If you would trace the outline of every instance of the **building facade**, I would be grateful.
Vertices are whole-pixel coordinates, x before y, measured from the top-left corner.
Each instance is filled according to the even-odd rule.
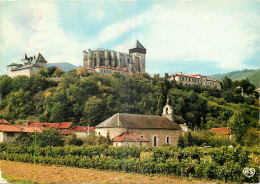
[[[129,53],[125,53],[117,51],[113,51],[105,49],[101,49],[93,50],[93,51],[89,49],[88,52],[84,51],[83,52],[83,68],[90,69],[94,69],[102,67],[107,67],[107,70],[119,69],[122,70],[127,71],[127,73],[144,73],[145,71],[145,58],[146,50],[144,46],[137,40],[135,44],[132,49],[129,49]],[[96,72],[101,73],[101,70],[96,70]]]
[[[173,108],[168,104],[164,107],[162,116],[148,115],[133,114],[123,113],[118,113],[114,115],[100,124],[95,127],[95,136],[106,136],[108,132],[110,136],[114,141],[113,145],[118,146],[129,146],[133,145],[140,146],[159,146],[164,144],[168,144],[177,145],[178,139],[181,134],[181,129],[179,125],[173,120]]]
[[[178,83],[182,83],[182,84],[187,86],[192,85],[202,85],[200,86],[215,88],[220,90],[221,89],[221,85],[219,81],[208,78],[205,76],[198,74],[192,75],[188,75],[180,73],[176,73],[178,74],[173,74],[169,76],[169,80],[171,81],[173,80],[177,82]]]
[[[12,78],[20,75],[24,75],[30,77],[33,75],[37,74],[40,69],[46,69],[46,66],[47,62],[41,54],[40,52],[37,57],[37,59],[35,56],[31,57],[27,57],[26,53],[25,56],[21,61],[22,61],[22,64],[19,64],[13,63],[7,66],[8,67],[8,71],[7,75]]]

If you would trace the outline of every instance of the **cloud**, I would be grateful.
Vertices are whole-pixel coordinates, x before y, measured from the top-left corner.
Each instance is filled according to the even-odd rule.
[[[152,62],[172,62],[173,64],[180,61],[188,63],[189,62],[196,64],[196,62],[207,63],[215,63],[215,66],[224,69],[241,69],[250,67],[244,61],[257,51],[256,45],[260,39],[259,30],[252,27],[259,17],[249,11],[241,11],[242,7],[233,7],[238,5],[235,1],[227,3],[219,1],[218,3],[214,2],[204,3],[207,1],[193,3],[189,1],[176,3],[170,2],[156,5],[139,16],[142,18],[143,25],[146,29],[142,29],[138,34],[147,35],[139,39],[147,49],[147,61]],[[127,41],[114,47],[126,49]],[[129,22],[134,22],[134,19]],[[142,33],[143,30],[147,32]]]

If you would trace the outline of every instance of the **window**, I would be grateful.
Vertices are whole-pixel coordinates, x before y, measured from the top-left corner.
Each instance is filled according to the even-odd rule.
[[[166,139],[166,143],[169,144],[170,143],[169,139],[169,136],[167,136]]]
[[[100,132],[98,132],[98,135],[100,135]]]
[[[154,145],[152,146],[157,146],[157,138],[158,137],[154,136]]]
[[[7,132],[7,136],[9,137],[13,137],[14,136],[14,132]]]
[[[144,136],[142,135],[139,137],[144,138]]]
[[[118,143],[116,143],[116,148],[118,145]]]
[[[168,114],[168,106],[166,109],[166,114]]]

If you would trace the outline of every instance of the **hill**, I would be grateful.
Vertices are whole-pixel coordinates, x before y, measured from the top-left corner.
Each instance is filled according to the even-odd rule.
[[[239,71],[235,71],[223,74],[217,74],[208,76],[209,78],[216,79],[220,81],[223,81],[224,77],[227,76],[231,79],[234,80],[239,80],[247,78],[249,79],[251,83],[253,83],[258,89],[260,86],[260,69],[256,70],[250,70],[244,69],[246,70]]]
[[[75,69],[78,67],[76,66],[66,62],[61,62],[59,63],[48,63],[47,66],[48,67],[54,66],[58,67],[64,71],[67,72],[73,69]]]

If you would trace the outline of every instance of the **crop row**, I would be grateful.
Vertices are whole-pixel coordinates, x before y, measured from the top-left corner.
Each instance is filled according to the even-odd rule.
[[[64,165],[67,166],[87,168],[94,168],[104,170],[114,170],[128,172],[135,172],[143,174],[155,174],[178,175],[184,177],[190,177],[214,179],[221,180],[243,182],[257,182],[259,173],[259,149],[255,148],[240,147],[229,149],[225,147],[219,148],[205,149],[194,147],[182,149],[170,147],[156,147],[156,148],[121,147],[87,146],[83,147],[65,146],[67,147],[55,147],[37,148],[36,157],[35,159],[37,163],[44,164]],[[0,145],[0,159],[15,161],[29,162],[33,162],[33,156],[34,148],[21,146],[16,147],[5,145]],[[242,174],[245,167],[251,168],[255,168],[256,172],[253,178],[248,178]]]

